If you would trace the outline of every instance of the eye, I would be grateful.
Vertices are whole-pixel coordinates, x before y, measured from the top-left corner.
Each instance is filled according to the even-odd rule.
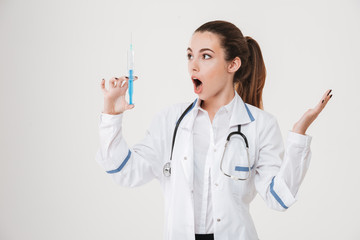
[[[189,60],[193,57],[192,56],[189,52],[189,54],[187,54],[188,61]]]
[[[208,54],[203,54],[204,59],[210,59],[212,57]]]

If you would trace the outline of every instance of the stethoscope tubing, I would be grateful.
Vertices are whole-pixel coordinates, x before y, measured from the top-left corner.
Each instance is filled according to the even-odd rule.
[[[246,137],[241,131],[241,125],[238,125],[238,130],[234,132],[232,132],[228,135],[224,148],[220,165],[220,169],[223,173],[226,176],[231,178],[235,180],[246,180],[250,178],[251,176],[251,170],[249,154],[249,147],[248,142]],[[245,142],[247,155],[248,165],[248,176],[245,178],[239,178],[228,174],[223,171],[222,166],[223,160],[226,150],[226,149],[232,135],[241,135]],[[176,136],[178,128],[180,124],[180,123],[185,116],[192,108],[195,105],[196,101],[195,101],[187,107],[187,108],[180,117],[177,122],[174,131],[173,135],[171,153],[170,157],[170,161],[164,164],[163,171],[164,176],[169,177],[171,176],[171,163]]]

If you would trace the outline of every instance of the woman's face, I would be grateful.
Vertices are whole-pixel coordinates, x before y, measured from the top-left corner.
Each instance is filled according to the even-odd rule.
[[[233,73],[231,74],[228,70],[228,62],[225,61],[225,54],[224,50],[221,46],[219,36],[210,32],[197,32],[193,34],[187,50],[188,62],[188,68],[189,74],[194,85],[194,91],[202,100],[206,100],[220,94],[225,88],[232,87]]]

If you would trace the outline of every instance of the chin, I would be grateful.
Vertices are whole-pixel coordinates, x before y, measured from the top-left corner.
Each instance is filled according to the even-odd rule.
[[[215,95],[212,95],[208,93],[207,94],[203,92],[202,92],[198,94],[197,94],[201,100],[205,100],[205,101],[213,97]]]
[[[207,99],[204,95],[203,93],[198,93],[200,94],[196,94],[199,98],[201,100],[206,100]]]

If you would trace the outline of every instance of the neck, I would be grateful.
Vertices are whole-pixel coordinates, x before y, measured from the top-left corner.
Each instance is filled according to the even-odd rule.
[[[233,87],[231,87],[213,96],[212,97],[205,100],[202,100],[201,107],[208,112],[214,114],[223,106],[229,104],[234,97],[235,95],[235,91]]]

